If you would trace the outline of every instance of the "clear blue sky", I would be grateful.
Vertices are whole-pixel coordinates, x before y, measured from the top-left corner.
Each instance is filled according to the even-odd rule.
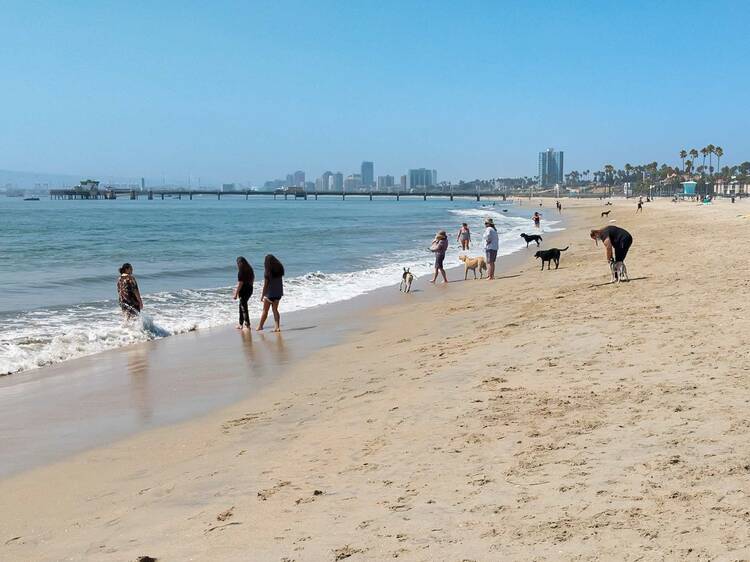
[[[375,160],[375,173],[399,175],[410,167],[437,167],[441,180],[536,174],[536,152],[552,145],[566,152],[566,171],[654,160],[676,163],[679,149],[721,144],[727,164],[750,159],[750,49],[747,38],[749,1],[507,2],[376,1],[158,2],[58,1],[0,1],[0,169],[161,178],[177,181],[190,175],[217,181],[261,181],[303,168],[311,179],[328,169],[354,172],[362,160]]]

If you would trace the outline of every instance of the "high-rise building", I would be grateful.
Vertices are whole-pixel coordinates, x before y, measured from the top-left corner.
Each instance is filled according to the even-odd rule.
[[[305,185],[305,172],[300,170],[294,172],[293,177],[293,185],[296,187],[304,187]]]
[[[400,178],[400,185],[401,189],[406,189],[407,187],[407,175],[401,175]]]
[[[437,172],[433,169],[431,170],[423,168],[418,169],[409,169],[409,188],[414,189],[422,189],[436,185]]]
[[[386,175],[384,176],[378,176],[377,181],[377,188],[380,190],[385,190],[394,187],[394,177],[390,175]]]
[[[353,174],[348,176],[344,181],[344,189],[347,191],[351,191],[358,190],[362,185],[362,179],[360,174]]]
[[[361,165],[361,171],[362,185],[365,187],[372,187],[374,184],[374,166],[373,162],[363,161]]]
[[[344,178],[342,172],[336,172],[331,177],[331,189],[334,191],[342,191],[344,184]]]
[[[542,187],[548,187],[563,183],[563,152],[554,150],[552,147],[544,151],[539,153],[538,162],[538,167],[539,185]]]

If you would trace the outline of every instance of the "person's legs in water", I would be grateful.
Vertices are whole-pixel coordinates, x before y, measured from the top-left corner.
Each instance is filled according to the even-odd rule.
[[[259,331],[263,330],[264,325],[267,319],[269,310],[271,303],[267,298],[263,298],[263,307],[261,315],[257,329]]]
[[[275,300],[271,301],[271,305],[275,324],[274,332],[281,332],[280,325],[280,314],[278,308],[280,302],[280,298]]]

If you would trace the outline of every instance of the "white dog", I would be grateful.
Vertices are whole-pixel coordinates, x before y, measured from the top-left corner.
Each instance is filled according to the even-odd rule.
[[[400,291],[402,292],[409,293],[411,290],[411,288],[414,278],[413,274],[410,273],[409,268],[404,268],[400,285]]]

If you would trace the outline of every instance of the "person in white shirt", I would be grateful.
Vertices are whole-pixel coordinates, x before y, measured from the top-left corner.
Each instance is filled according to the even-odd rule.
[[[484,247],[486,255],[486,259],[488,266],[488,279],[494,280],[495,264],[499,247],[499,238],[492,218],[487,218],[485,221],[485,229],[483,236]]]

